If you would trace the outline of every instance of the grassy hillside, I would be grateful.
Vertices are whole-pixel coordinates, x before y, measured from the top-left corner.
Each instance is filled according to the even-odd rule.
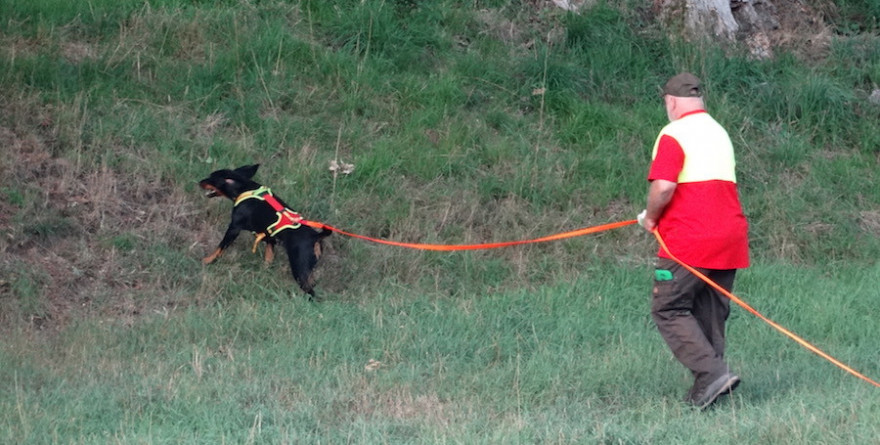
[[[634,227],[564,241],[495,250],[443,254],[383,246],[341,236],[330,237],[317,284],[323,304],[303,302],[282,260],[265,267],[246,236],[211,267],[200,263],[222,237],[231,203],[204,199],[196,183],[212,170],[260,162],[258,177],[305,216],[355,233],[397,241],[454,244],[525,239],[632,218],[643,208],[651,143],[665,120],[658,86],[676,71],[690,70],[706,81],[708,110],[729,130],[737,150],[739,188],[750,224],[754,268],[742,273],[736,289],[758,309],[875,378],[880,376],[872,311],[880,247],[880,189],[877,185],[880,105],[871,99],[880,84],[880,46],[872,3],[807,4],[824,25],[821,35],[787,34],[772,60],[754,60],[743,50],[689,44],[671,39],[642,6],[606,1],[575,16],[544,2],[475,1],[109,1],[8,1],[0,3],[0,319],[6,342],[0,350],[4,440],[20,443],[182,442],[199,443],[381,442],[704,443],[712,437],[683,431],[719,430],[717,443],[742,443],[743,437],[769,443],[862,442],[880,435],[872,420],[880,413],[878,391],[803,350],[742,311],[731,322],[731,359],[744,375],[743,395],[708,416],[693,415],[677,402],[688,378],[665,350],[649,321],[647,295],[655,241]],[[354,165],[351,173],[330,170],[338,162]]]

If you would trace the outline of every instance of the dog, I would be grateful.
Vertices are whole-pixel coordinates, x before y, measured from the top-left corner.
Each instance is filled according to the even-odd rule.
[[[288,257],[291,273],[299,286],[308,295],[309,300],[315,300],[313,273],[322,252],[322,240],[333,232],[326,229],[317,230],[310,226],[302,223],[302,218],[281,199],[273,195],[269,189],[252,180],[258,169],[260,164],[241,166],[233,170],[223,169],[212,172],[208,177],[200,181],[199,185],[204,191],[207,198],[222,196],[232,200],[234,204],[229,225],[217,248],[201,261],[205,264],[212,264],[232,244],[242,230],[252,231],[257,236],[252,249],[255,253],[260,240],[266,242],[265,262],[270,263],[274,260],[274,245],[279,242],[285,249]]]

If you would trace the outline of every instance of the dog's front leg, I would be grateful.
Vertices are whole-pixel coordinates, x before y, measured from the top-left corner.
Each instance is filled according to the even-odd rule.
[[[220,257],[223,251],[219,247],[213,252],[207,256],[202,259],[202,263],[206,265],[210,264]]]
[[[261,232],[255,234],[255,239],[252,250],[252,253],[256,253],[257,247],[261,241],[266,241],[266,249],[264,259],[265,264],[271,264],[274,259],[274,246],[275,242],[273,238],[269,237],[267,233]]]
[[[210,264],[220,257],[225,249],[237,238],[241,230],[241,229],[233,225],[230,225],[216,250],[202,260],[203,264]]]
[[[267,264],[271,264],[273,262],[274,258],[274,247],[275,243],[274,240],[268,240],[266,245],[266,249],[264,258],[264,262]]]

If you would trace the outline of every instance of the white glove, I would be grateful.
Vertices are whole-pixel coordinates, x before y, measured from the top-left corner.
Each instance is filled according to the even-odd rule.
[[[646,209],[642,211],[642,212],[638,214],[637,218],[638,224],[644,227],[644,222],[646,215]]]

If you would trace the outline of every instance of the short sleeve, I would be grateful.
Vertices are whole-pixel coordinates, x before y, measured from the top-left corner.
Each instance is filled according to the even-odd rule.
[[[657,143],[657,147],[656,154],[652,162],[647,179],[650,181],[660,179],[678,183],[678,178],[684,163],[684,152],[677,140],[671,136],[667,135],[662,135]]]

